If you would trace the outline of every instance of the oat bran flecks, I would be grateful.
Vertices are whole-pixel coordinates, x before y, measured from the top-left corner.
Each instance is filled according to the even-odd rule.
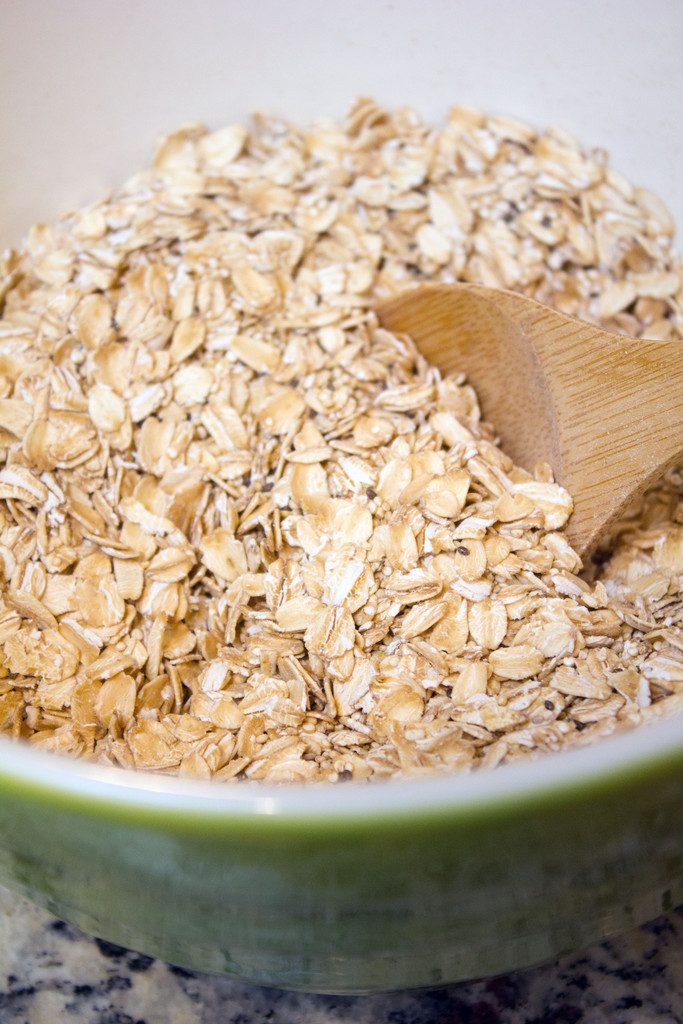
[[[427,126],[411,110],[388,111],[363,98],[342,124],[322,120],[305,129],[265,116],[215,132],[190,124],[162,141],[152,166],[101,202],[31,230],[23,249],[2,257],[0,334],[0,730],[41,747],[129,767],[219,779],[312,780],[466,770],[587,742],[680,709],[683,702],[683,511],[680,476],[673,472],[622,524],[608,553],[586,574],[562,533],[572,501],[542,465],[531,475],[511,464],[480,417],[476,396],[463,378],[442,379],[406,339],[377,328],[375,301],[415,282],[468,280],[519,291],[611,330],[681,343],[682,277],[671,251],[673,226],[663,203],[610,169],[603,151],[586,152],[568,135],[456,106],[442,127]]]

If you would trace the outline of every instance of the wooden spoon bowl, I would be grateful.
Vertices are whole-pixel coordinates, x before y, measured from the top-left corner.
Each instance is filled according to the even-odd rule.
[[[629,504],[665,471],[683,460],[683,344],[615,335],[551,309],[520,294],[467,284],[418,286],[380,305],[377,312],[382,325],[393,332],[410,334],[424,356],[444,373],[464,372],[478,394],[484,415],[494,424],[504,451],[529,471],[541,460],[550,464],[557,479],[573,496],[575,508],[566,530],[570,541],[580,555],[589,555]]]

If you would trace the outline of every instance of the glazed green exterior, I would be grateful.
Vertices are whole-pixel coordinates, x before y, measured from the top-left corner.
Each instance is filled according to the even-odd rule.
[[[559,787],[543,794],[472,807],[355,818],[225,815],[150,809],[67,794],[0,775],[0,880],[95,935],[180,964],[260,983],[323,992],[362,992],[438,984],[512,970],[588,944],[603,936],[641,922],[683,901],[683,751],[647,765],[587,784]]]

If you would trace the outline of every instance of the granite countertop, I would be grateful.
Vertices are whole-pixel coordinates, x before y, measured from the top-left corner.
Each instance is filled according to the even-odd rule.
[[[324,997],[262,989],[180,969],[88,936],[0,888],[0,1024],[258,1024],[534,1024],[683,1024],[683,909],[580,954],[564,957],[556,962],[505,977],[428,991],[364,997]]]

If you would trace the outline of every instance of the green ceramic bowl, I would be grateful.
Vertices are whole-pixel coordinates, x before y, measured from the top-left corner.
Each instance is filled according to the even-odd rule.
[[[110,769],[37,752],[27,746],[0,740],[0,882],[21,891],[56,914],[101,937],[183,965],[265,984],[325,992],[362,992],[438,984],[512,970],[579,947],[654,916],[683,900],[683,724],[680,716],[577,750],[470,775],[397,782],[273,786],[203,783]]]
[[[499,972],[533,963],[645,920],[683,899],[683,723],[679,717],[588,748],[486,773],[411,782],[301,786],[213,785],[140,775],[67,761],[0,739],[0,881],[101,937],[190,966],[264,983],[330,992],[356,992],[435,984]],[[629,5],[629,18],[615,19],[611,5],[577,5],[361,3],[324,4],[317,0],[252,4],[166,0],[162,4],[110,3],[71,2],[68,6],[26,0],[19,4],[0,3],[3,97],[0,107],[0,238],[3,245],[18,240],[30,224],[89,199],[143,165],[153,134],[198,118],[218,127],[264,106],[302,120],[323,113],[341,115],[355,94],[364,93],[393,104],[411,103],[429,117],[442,118],[450,103],[469,102],[540,125],[554,123],[608,148],[618,169],[666,198],[683,224],[677,142],[680,137],[680,5]],[[660,74],[633,74],[633,69],[653,66]],[[652,29],[665,18],[667,33]]]

